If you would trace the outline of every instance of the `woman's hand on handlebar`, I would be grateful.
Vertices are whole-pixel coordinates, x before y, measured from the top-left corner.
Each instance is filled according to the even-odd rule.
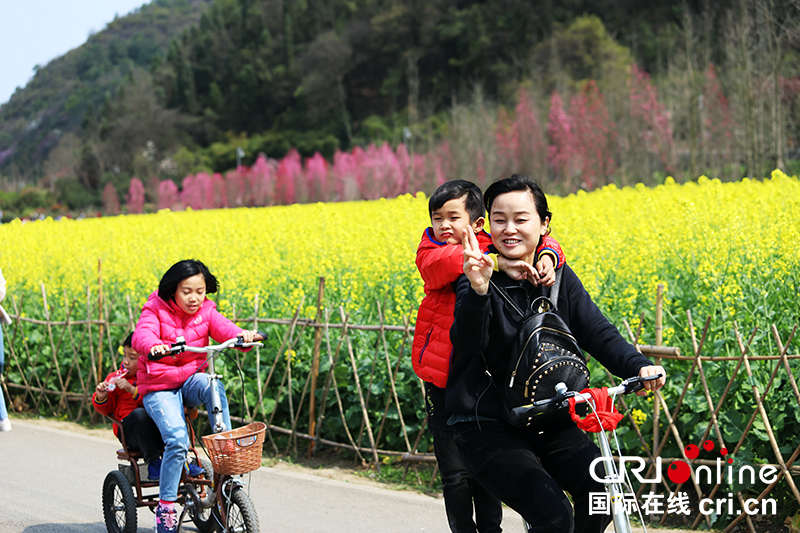
[[[639,377],[647,377],[661,374],[660,378],[643,382],[644,389],[637,392],[636,394],[640,396],[646,395],[649,391],[654,390],[652,391],[658,390],[663,387],[666,381],[666,371],[661,365],[650,365],[640,369],[639,373]]]
[[[474,232],[469,228],[463,228],[462,233],[463,259],[463,270],[470,281],[472,287],[475,292],[482,295],[487,293],[494,266],[492,258],[482,252]]]

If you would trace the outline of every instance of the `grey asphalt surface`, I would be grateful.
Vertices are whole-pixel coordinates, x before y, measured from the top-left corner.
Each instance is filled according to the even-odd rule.
[[[60,533],[65,532],[100,533],[106,531],[102,513],[101,496],[103,482],[108,472],[117,468],[115,452],[120,446],[115,440],[53,428],[13,418],[13,431],[0,434],[0,533]],[[249,483],[250,494],[258,514],[262,532],[309,533],[411,532],[448,533],[443,500],[412,492],[391,490],[341,481],[305,473],[263,467],[251,475]],[[521,533],[523,529],[521,518],[506,508],[503,527],[509,533]],[[154,518],[149,510],[139,509],[138,517],[139,533],[153,531]],[[192,523],[182,526],[182,531],[197,531]]]

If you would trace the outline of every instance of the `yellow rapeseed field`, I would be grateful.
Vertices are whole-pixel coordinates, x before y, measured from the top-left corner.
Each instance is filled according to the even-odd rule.
[[[166,269],[177,260],[190,257],[203,260],[222,282],[218,302],[225,312],[234,304],[251,306],[256,293],[270,316],[290,317],[305,295],[303,316],[314,317],[318,276],[326,277],[326,305],[359,313],[361,321],[377,322],[376,301],[386,310],[387,322],[401,324],[403,316],[414,313],[423,293],[413,260],[421,234],[429,222],[426,197],[419,193],[388,200],[200,211],[173,212],[89,219],[12,223],[0,226],[0,264],[7,280],[9,296],[41,298],[41,283],[45,284],[50,299],[86,299],[87,286],[96,294],[99,259],[106,293],[118,301],[129,295],[136,306],[144,302]],[[590,293],[617,324],[623,317],[636,324],[641,311],[652,308],[657,282],[666,285],[667,308],[674,316],[691,312],[745,320],[762,315],[797,320],[800,261],[796,248],[800,238],[800,179],[775,171],[770,179],[724,183],[702,177],[696,182],[678,185],[669,178],[664,186],[623,188],[608,186],[594,192],[550,198],[553,232]]]

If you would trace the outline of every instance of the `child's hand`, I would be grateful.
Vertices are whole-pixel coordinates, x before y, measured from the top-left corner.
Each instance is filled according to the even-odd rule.
[[[96,399],[102,402],[107,398],[108,394],[108,383],[104,381],[101,382],[96,385]]]
[[[166,353],[171,347],[169,345],[163,344],[161,345],[157,345],[152,347],[150,351],[150,355],[162,354]]]
[[[476,293],[483,295],[487,293],[490,279],[493,273],[494,264],[492,258],[488,255],[482,253],[475,234],[470,230],[465,227],[462,231],[463,261],[463,269]]]
[[[243,330],[239,333],[245,343],[249,343],[254,341],[254,336],[258,333],[257,330]]]
[[[500,255],[497,258],[499,270],[504,272],[511,278],[518,281],[529,279],[536,287],[538,279],[538,274],[534,266],[520,259],[510,259]]]
[[[552,286],[555,282],[555,273],[553,259],[550,255],[544,255],[536,265],[537,276],[540,283],[544,286]]]
[[[119,378],[116,382],[116,387],[122,390],[131,394],[135,394],[135,388],[127,379],[123,378]]]

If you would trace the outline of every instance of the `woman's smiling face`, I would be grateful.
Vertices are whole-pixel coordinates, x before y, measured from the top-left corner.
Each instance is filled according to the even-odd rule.
[[[528,190],[503,193],[497,196],[493,201],[489,215],[490,227],[493,244],[503,256],[513,259],[521,259],[533,264],[536,250],[542,236],[546,234],[548,220],[542,221],[537,211],[533,194]]]

